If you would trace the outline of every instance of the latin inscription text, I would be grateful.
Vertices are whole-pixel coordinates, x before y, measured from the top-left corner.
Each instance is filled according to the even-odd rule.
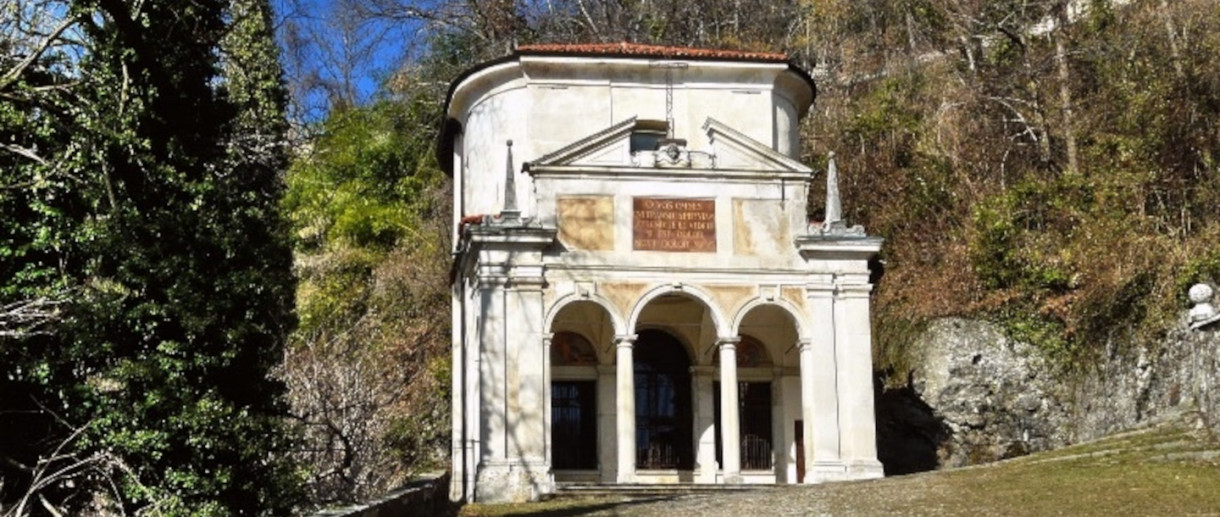
[[[644,250],[684,252],[716,252],[715,203],[713,199],[648,198],[638,197],[633,199],[634,218],[633,233],[633,250]]]

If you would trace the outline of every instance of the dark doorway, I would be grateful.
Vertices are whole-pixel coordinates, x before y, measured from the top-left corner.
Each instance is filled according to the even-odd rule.
[[[767,382],[739,382],[738,387],[739,404],[740,456],[740,465],[743,470],[770,470],[773,465],[772,445],[771,396],[771,385]],[[713,385],[714,403],[714,418],[718,426],[721,419],[720,383],[716,381]],[[718,431],[715,435],[716,461],[723,466],[723,453],[722,436]]]
[[[804,483],[806,471],[804,444],[804,439],[803,420],[796,420],[794,426],[794,430],[796,454],[796,459],[797,483]]]
[[[552,383],[552,454],[553,468],[559,470],[589,470],[597,468],[596,386],[594,381],[557,381]]]
[[[690,359],[681,343],[668,333],[656,330],[647,330],[639,333],[633,352],[635,393],[637,469],[667,469],[690,470],[694,465],[691,401]]]

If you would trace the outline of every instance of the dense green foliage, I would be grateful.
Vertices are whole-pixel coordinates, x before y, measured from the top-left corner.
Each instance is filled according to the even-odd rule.
[[[304,443],[298,453],[309,474],[308,485],[314,505],[365,499],[401,484],[413,472],[442,465],[448,437],[448,365],[449,301],[447,288],[449,199],[432,151],[440,109],[436,97],[415,93],[361,107],[334,109],[290,169],[284,206],[291,219],[300,280],[296,303],[302,324],[293,337],[284,370],[294,411],[305,428]]]
[[[285,515],[299,499],[295,469],[284,458],[292,437],[283,424],[282,384],[268,376],[294,323],[291,308],[293,281],[286,229],[279,214],[280,175],[286,166],[284,96],[266,1],[154,1],[136,5],[111,0],[22,3],[23,13],[69,27],[26,69],[18,61],[41,46],[38,27],[7,33],[26,36],[4,60],[6,82],[0,85],[0,140],[17,143],[0,153],[4,178],[0,190],[0,301],[8,307],[47,300],[42,318],[3,334],[0,455],[5,456],[3,505],[20,515],[46,503],[67,512],[141,512],[170,515]]]

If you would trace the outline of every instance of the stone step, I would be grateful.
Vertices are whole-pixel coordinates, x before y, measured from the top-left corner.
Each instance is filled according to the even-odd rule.
[[[630,499],[674,497],[686,495],[705,494],[748,491],[761,489],[770,485],[728,485],[684,483],[670,484],[611,484],[589,483],[557,483],[555,492],[550,498],[616,497]]]

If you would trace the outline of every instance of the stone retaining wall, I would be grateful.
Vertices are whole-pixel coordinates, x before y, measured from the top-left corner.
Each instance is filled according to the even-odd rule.
[[[1212,394],[1220,377],[1220,322],[1194,331],[1185,319],[1165,336],[1164,340],[1149,347],[1131,347],[1112,342],[1090,371],[1064,378],[1032,346],[1008,339],[998,325],[976,320],[949,318],[933,322],[917,340],[910,386],[877,390],[879,456],[889,474],[984,463],[1094,439],[1175,414],[1189,413],[1197,417],[1199,424],[1220,432],[1220,396]]]
[[[448,473],[428,475],[423,478],[409,483],[403,487],[375,500],[350,506],[325,510],[315,513],[312,517],[435,517],[456,514],[456,509],[447,498],[449,479]]]

